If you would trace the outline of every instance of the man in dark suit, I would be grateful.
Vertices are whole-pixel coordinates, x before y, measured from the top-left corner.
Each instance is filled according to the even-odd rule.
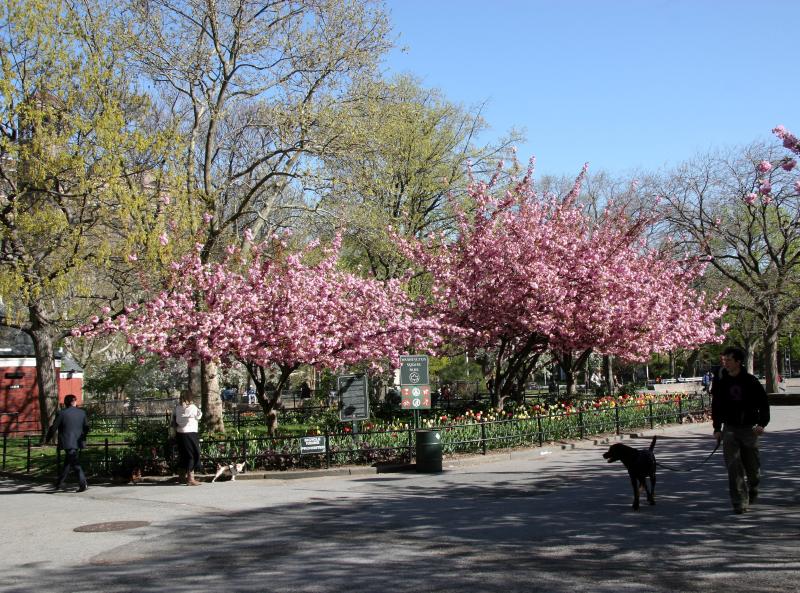
[[[48,431],[47,440],[51,440],[54,433],[58,431],[58,445],[65,453],[66,457],[63,469],[55,485],[57,490],[62,488],[70,470],[74,470],[77,474],[79,482],[78,492],[83,492],[88,488],[86,478],[79,461],[79,451],[85,447],[85,441],[89,428],[85,412],[76,406],[77,397],[73,395],[67,395],[64,399],[65,408],[59,413],[55,421]]]

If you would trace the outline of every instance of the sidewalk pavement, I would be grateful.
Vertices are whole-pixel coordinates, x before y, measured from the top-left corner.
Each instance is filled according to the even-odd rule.
[[[658,470],[657,505],[632,512],[630,483],[623,467],[601,459],[607,445],[588,440],[563,449],[558,445],[506,454],[446,462],[443,474],[357,472],[308,478],[228,481],[194,487],[155,483],[126,486],[91,486],[86,493],[51,493],[47,486],[0,478],[0,515],[5,539],[0,560],[3,592],[138,592],[231,591],[254,592],[387,592],[452,591],[552,593],[682,592],[769,593],[796,591],[800,570],[800,407],[776,406],[762,445],[764,477],[760,501],[745,516],[731,514],[726,475],[720,452],[694,471]],[[654,434],[660,436],[655,452],[659,462],[674,467],[694,467],[714,449],[710,423],[657,428],[625,442],[645,448]],[[126,522],[140,522],[137,528],[108,532]]]

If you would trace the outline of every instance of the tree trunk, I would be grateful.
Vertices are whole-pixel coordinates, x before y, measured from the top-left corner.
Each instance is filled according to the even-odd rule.
[[[591,378],[590,359],[591,358],[587,357],[584,364],[583,368],[584,376],[584,385],[587,393],[591,393],[590,386]]]
[[[766,380],[766,389],[767,393],[778,393],[779,389],[778,374],[778,344],[780,321],[777,317],[773,316],[768,319],[764,340],[765,344],[765,361],[764,361]]]
[[[223,408],[220,393],[219,384],[218,365],[213,362],[202,362],[200,366],[201,368],[201,386],[202,402],[203,420],[205,428],[211,432],[224,433]]]
[[[201,394],[202,398],[202,369],[200,364],[190,364],[188,368],[188,387],[192,394]]]
[[[750,340],[745,340],[744,344],[745,358],[745,369],[747,373],[753,374],[754,370],[755,350],[755,343]]]
[[[43,443],[50,426],[53,422],[58,408],[58,384],[56,378],[55,351],[53,342],[52,328],[36,306],[29,309],[31,325],[31,330],[28,332],[32,339],[36,358],[38,397],[40,414],[41,432],[41,442]]]
[[[566,397],[569,399],[574,399],[576,392],[576,386],[575,379],[577,371],[582,367],[592,352],[590,348],[581,353],[576,357],[574,352],[562,353],[555,353],[556,358],[566,377]]]
[[[613,370],[613,355],[603,355],[603,363],[604,383],[605,383],[608,395],[613,395],[616,388]]]
[[[695,348],[687,359],[684,365],[682,373],[684,377],[692,377],[696,376],[695,367],[700,354],[700,350]]]
[[[281,398],[281,392],[289,380],[290,375],[298,367],[281,367],[281,373],[278,384],[273,390],[268,390],[269,377],[266,371],[263,367],[252,363],[244,363],[253,382],[256,390],[256,397],[264,413],[265,423],[269,436],[275,436],[277,431],[278,421],[277,413],[282,403]]]
[[[572,369],[565,369],[566,391],[566,395],[567,399],[573,399],[576,394],[576,389],[575,374]]]

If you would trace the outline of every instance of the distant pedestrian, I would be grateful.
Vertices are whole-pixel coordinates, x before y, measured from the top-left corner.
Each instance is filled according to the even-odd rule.
[[[201,484],[195,479],[194,472],[200,468],[200,450],[198,433],[199,429],[198,421],[202,418],[202,413],[193,402],[193,395],[188,389],[181,392],[180,401],[173,411],[173,421],[176,427],[179,456],[179,475],[182,482],[192,487]]]
[[[741,367],[746,354],[740,348],[730,347],[724,350],[722,360],[725,371],[712,385],[712,416],[714,435],[718,443],[722,442],[725,461],[729,479],[729,490],[734,512],[741,515],[758,499],[760,479],[760,458],[758,439],[771,419],[767,395],[759,380]]]
[[[703,387],[703,391],[707,393],[710,389],[711,384],[713,379],[713,374],[711,371],[707,371],[703,376],[701,382]]]
[[[46,440],[51,441],[55,432],[58,431],[58,445],[65,453],[65,462],[62,471],[55,484],[55,489],[60,491],[71,470],[75,472],[78,478],[79,485],[78,492],[82,492],[88,489],[86,477],[80,464],[79,455],[80,450],[85,448],[85,442],[89,429],[86,413],[77,406],[77,396],[68,394],[64,399],[65,408],[61,411],[48,431]]]

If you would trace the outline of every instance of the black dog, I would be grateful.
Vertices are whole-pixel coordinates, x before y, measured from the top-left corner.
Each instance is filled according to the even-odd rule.
[[[620,443],[613,444],[603,456],[609,463],[620,460],[625,466],[630,477],[634,492],[633,511],[639,511],[640,492],[643,487],[646,491],[648,503],[655,505],[656,462],[653,450],[658,436],[654,436],[648,451],[636,449]],[[648,489],[646,479],[649,475],[651,485]]]

